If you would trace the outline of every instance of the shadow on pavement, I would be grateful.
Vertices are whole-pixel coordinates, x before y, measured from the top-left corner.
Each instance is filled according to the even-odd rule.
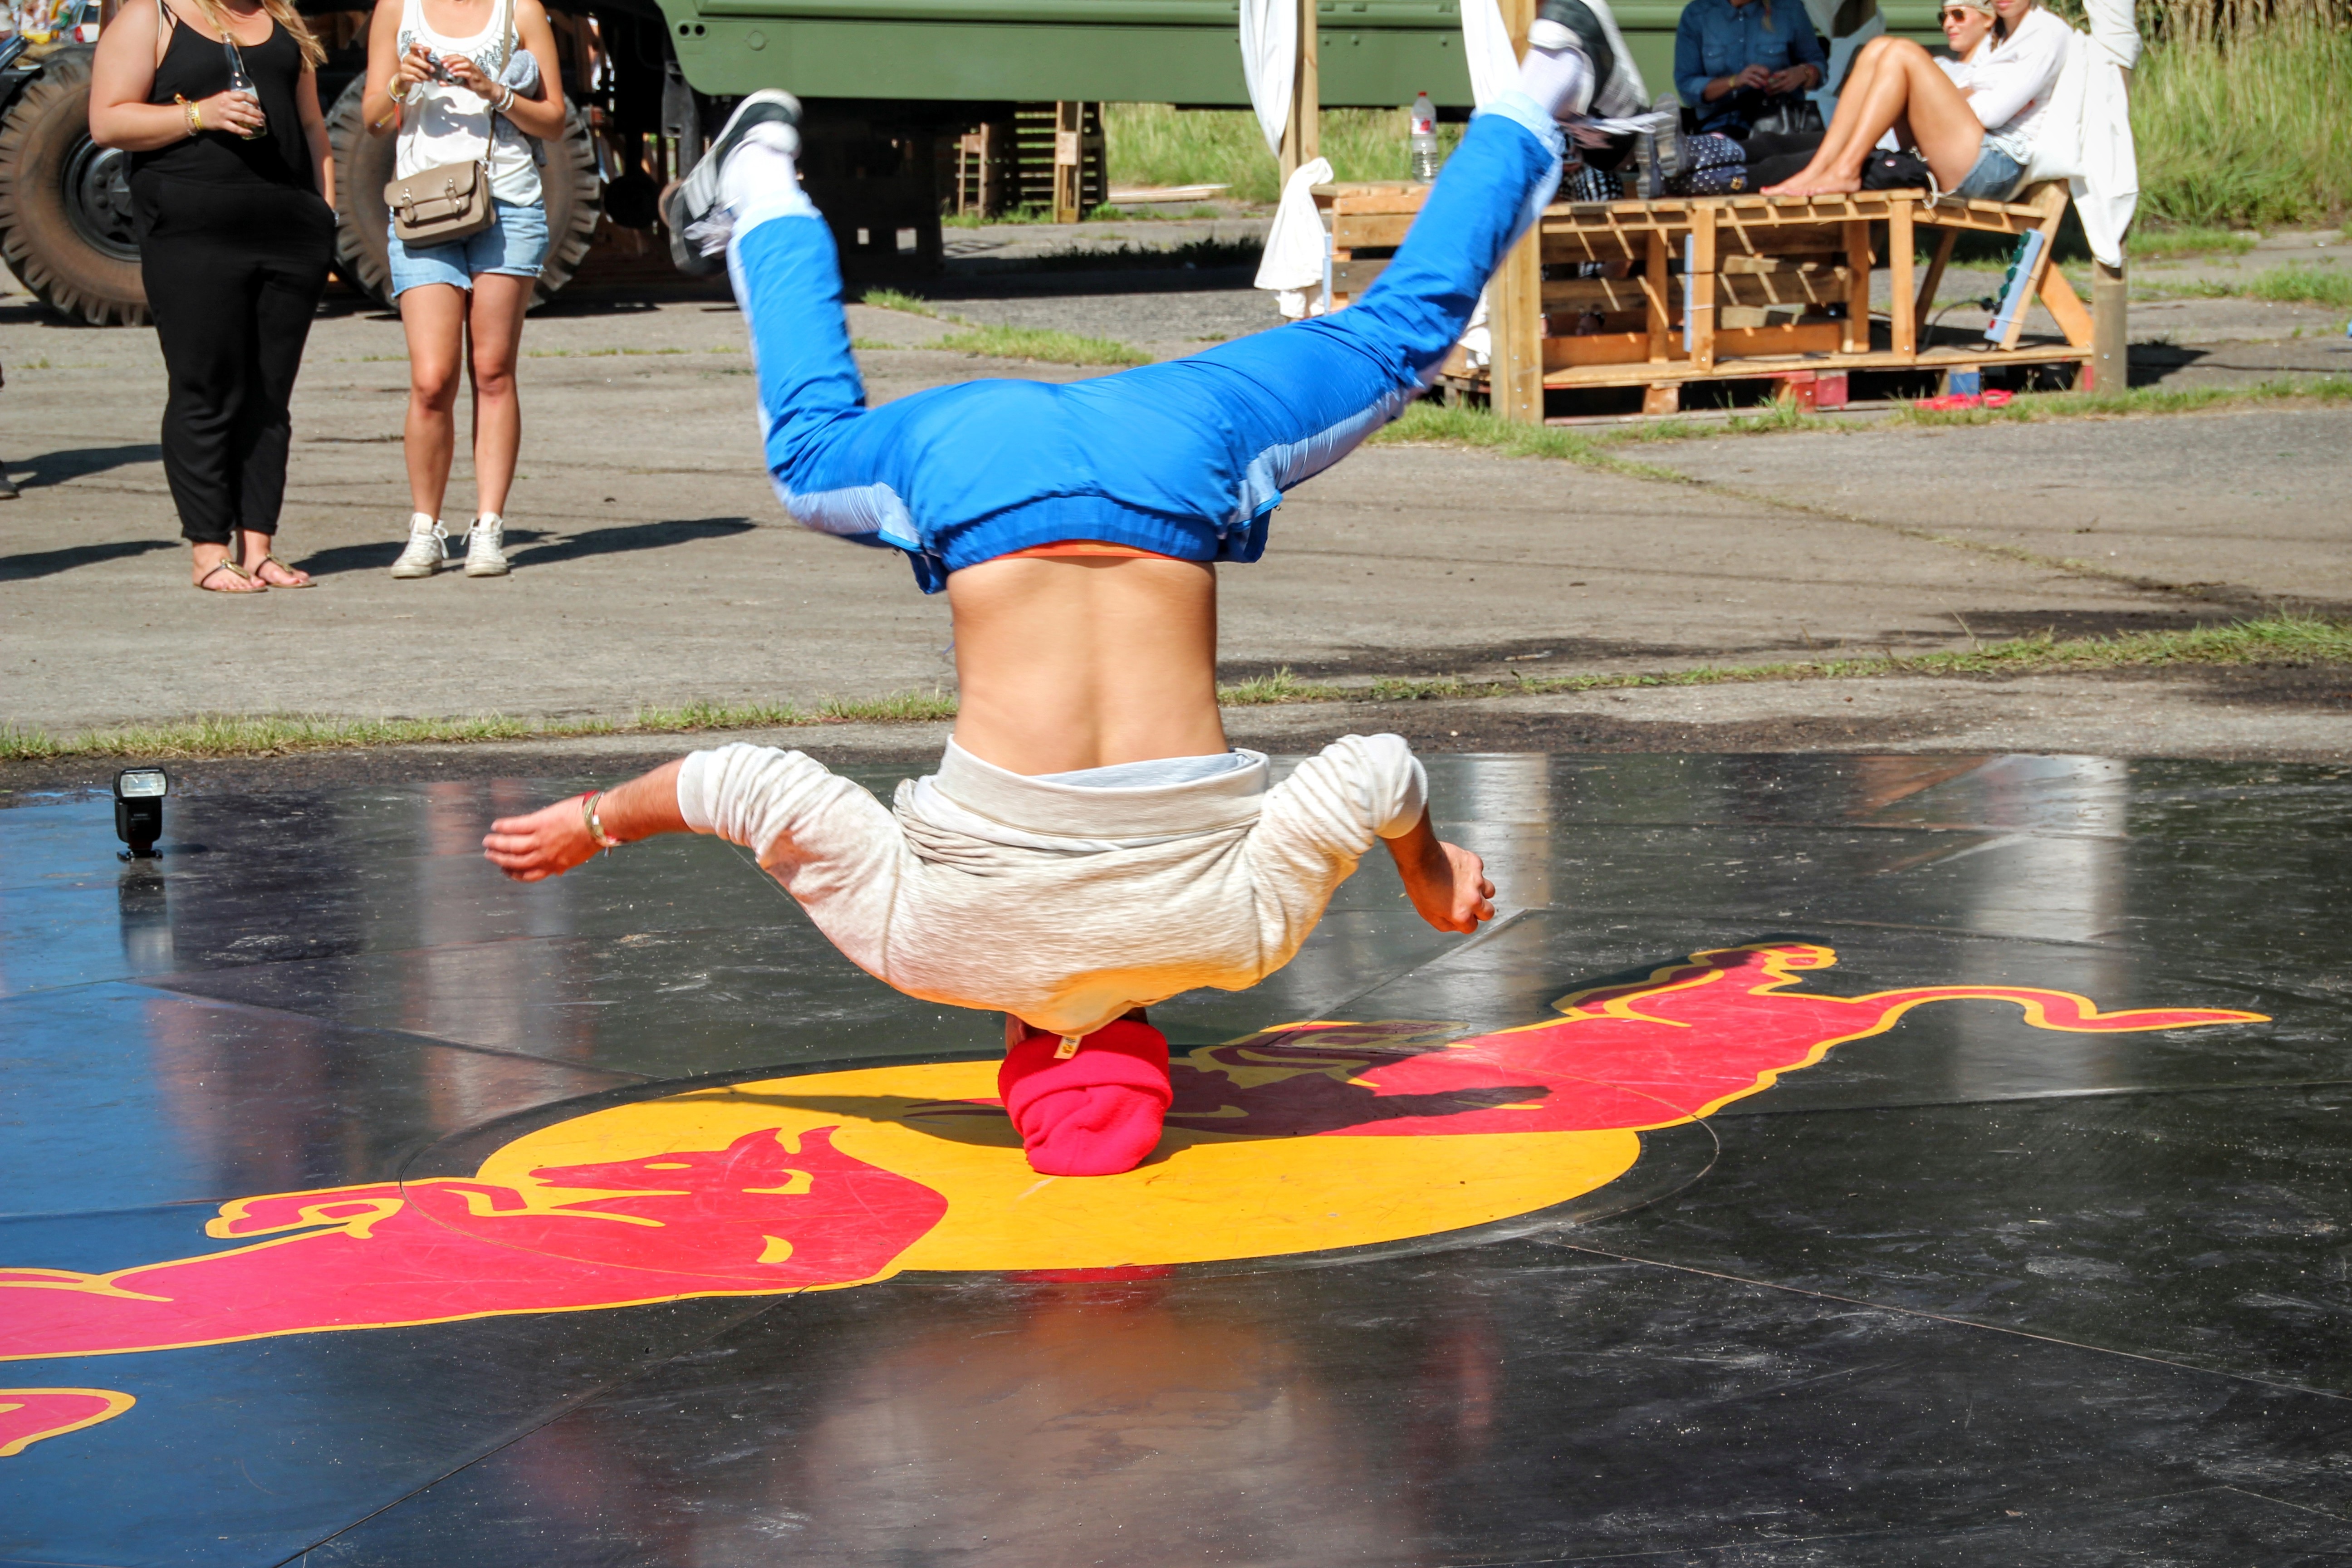
[[[44,488],[126,466],[160,461],[161,449],[158,444],[147,443],[115,447],[67,449],[5,464],[10,472],[18,476],[16,481],[20,489]]]
[[[700,540],[730,537],[754,529],[757,525],[746,517],[734,516],[615,526],[575,534],[515,555],[517,568],[531,567],[600,555],[662,548]],[[507,537],[512,542],[521,536],[511,531]]]
[[[85,566],[176,547],[179,540],[152,539],[103,542],[0,557],[0,581],[21,581],[50,575]]]

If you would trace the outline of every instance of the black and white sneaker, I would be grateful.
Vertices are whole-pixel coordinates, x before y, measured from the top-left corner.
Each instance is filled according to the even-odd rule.
[[[779,125],[791,139],[791,151],[798,151],[797,124],[803,110],[796,98],[781,89],[759,89],[741,100],[698,163],[663,197],[662,215],[669,234],[673,260],[681,271],[697,276],[718,271],[732,228],[732,216],[720,197],[720,184],[726,161],[755,126]]]
[[[1529,26],[1528,47],[1551,50],[1572,47],[1582,53],[1591,68],[1595,97],[1610,82],[1617,68],[1616,55],[1607,30],[1583,0],[1542,0],[1536,20]],[[1570,106],[1580,115],[1590,110],[1590,101]]]

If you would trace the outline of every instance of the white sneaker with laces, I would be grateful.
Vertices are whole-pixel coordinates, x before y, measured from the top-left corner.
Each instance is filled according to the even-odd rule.
[[[661,205],[676,266],[691,276],[718,271],[736,219],[731,202],[741,199],[741,192],[723,193],[721,180],[730,159],[755,130],[761,132],[753,143],[779,163],[790,189],[772,192],[773,198],[789,205],[803,203],[792,162],[799,148],[797,124],[802,106],[791,93],[772,88],[749,94],[739,105],[706,153],[683,179],[665,195]]]
[[[497,514],[485,514],[475,521],[468,531],[464,571],[467,577],[499,576],[509,574],[509,566],[502,549],[503,536],[503,518]]]
[[[391,574],[395,578],[410,579],[431,577],[441,568],[447,556],[446,530],[438,520],[422,512],[412,513],[407,543],[392,567]]]

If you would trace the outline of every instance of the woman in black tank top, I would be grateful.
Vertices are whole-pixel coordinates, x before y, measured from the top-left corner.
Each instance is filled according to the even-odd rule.
[[[170,379],[162,435],[163,460],[200,588],[230,593],[309,585],[310,578],[272,553],[290,442],[289,398],[333,250],[332,163],[315,82],[322,50],[287,0],[129,0],[102,33],[93,68],[89,114],[93,140],[130,151],[131,187],[144,283]],[[232,48],[252,87],[249,93],[229,91]]]

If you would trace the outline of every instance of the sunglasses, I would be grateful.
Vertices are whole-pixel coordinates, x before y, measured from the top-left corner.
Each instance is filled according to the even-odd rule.
[[[1948,24],[1964,20],[1972,16],[1982,15],[1968,8],[1945,8],[1939,14],[1939,23]]]

